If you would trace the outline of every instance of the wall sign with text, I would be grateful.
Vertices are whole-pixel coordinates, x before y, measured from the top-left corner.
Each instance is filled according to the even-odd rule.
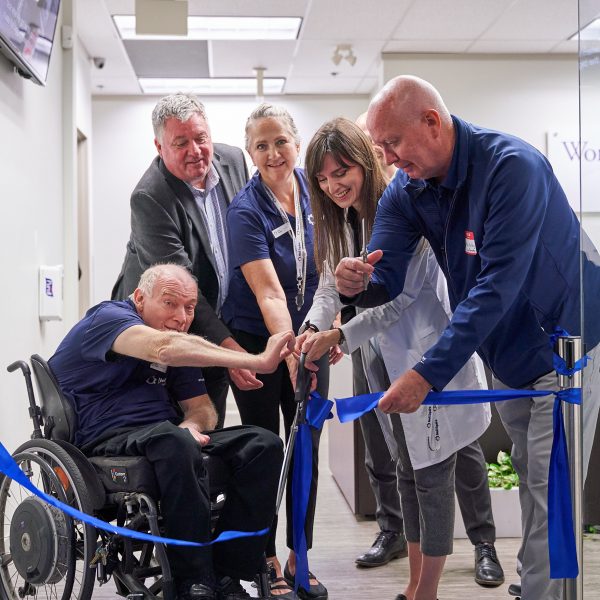
[[[578,133],[566,134],[559,132],[548,132],[547,137],[547,156],[559,181],[565,192],[571,206],[575,212],[600,212],[600,135],[596,135],[593,140],[590,136],[579,141]],[[583,193],[580,201],[580,162],[581,164],[581,180]]]

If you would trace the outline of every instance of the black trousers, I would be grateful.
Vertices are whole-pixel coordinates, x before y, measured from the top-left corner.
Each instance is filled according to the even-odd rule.
[[[203,453],[221,458],[228,466],[231,474],[226,486],[226,499],[216,527],[215,536],[225,530],[253,531],[268,528],[273,521],[279,473],[283,459],[282,441],[270,432],[254,427],[241,426],[207,432],[211,441],[202,448],[188,431],[168,422],[161,423],[118,431],[111,437],[83,450],[88,454],[99,456],[145,456],[153,466],[159,487],[160,510],[164,520],[166,537],[202,542],[210,541],[210,501],[202,458]],[[190,580],[209,583],[225,575],[238,579],[251,580],[257,574],[268,537],[263,535],[224,542],[202,548],[167,545],[167,554],[176,581]]]
[[[265,375],[256,375],[265,385],[257,390],[243,391],[231,384],[235,400],[241,417],[242,423],[262,427],[278,435],[280,431],[280,409],[283,419],[286,440],[288,439],[296,410],[296,404],[287,366],[283,361],[274,373]],[[318,454],[321,430],[312,429],[312,477],[305,524],[305,530],[308,549],[312,548],[313,530],[318,482]],[[232,330],[236,341],[249,353],[258,353],[264,350],[268,338],[236,330]],[[288,548],[293,548],[293,517],[291,485],[291,468],[286,489],[286,514],[287,518],[286,541]],[[329,369],[326,355],[318,362],[319,370],[317,377],[317,390],[322,397],[328,397]],[[277,524],[277,518],[275,517],[266,549],[266,556],[273,556],[277,553],[275,543]]]
[[[224,427],[226,408],[226,400],[229,388],[230,381],[227,369],[220,367],[205,367],[202,370],[208,395],[213,403],[217,414],[217,423],[214,429],[221,429]]]

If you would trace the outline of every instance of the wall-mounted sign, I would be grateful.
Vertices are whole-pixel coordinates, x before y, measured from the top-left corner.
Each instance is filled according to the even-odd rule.
[[[548,132],[547,137],[547,156],[559,181],[567,196],[570,204],[575,212],[600,212],[600,136],[595,139],[584,139],[580,141],[577,133]],[[582,193],[580,196],[580,163],[581,165],[581,189]]]

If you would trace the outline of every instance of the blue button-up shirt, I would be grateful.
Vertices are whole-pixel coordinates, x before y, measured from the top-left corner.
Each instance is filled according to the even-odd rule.
[[[189,186],[200,209],[208,232],[212,252],[216,266],[216,272],[219,282],[219,293],[216,310],[219,315],[228,292],[229,283],[228,270],[228,253],[225,215],[227,208],[226,201],[219,187],[220,178],[212,164],[206,178],[206,185],[204,190]]]

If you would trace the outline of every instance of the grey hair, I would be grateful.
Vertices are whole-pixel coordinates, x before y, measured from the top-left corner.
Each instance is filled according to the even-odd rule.
[[[187,93],[179,92],[165,96],[159,100],[152,112],[152,122],[155,138],[161,142],[165,123],[169,118],[175,118],[184,123],[196,113],[205,120],[207,120],[205,108],[195,95]]]
[[[138,283],[137,288],[141,290],[144,295],[152,297],[154,287],[158,279],[164,276],[168,276],[174,273],[173,271],[186,275],[197,284],[197,279],[186,267],[173,263],[159,263],[151,266],[143,272]]]
[[[248,152],[250,147],[249,130],[250,126],[257,120],[263,118],[277,118],[281,120],[289,130],[292,133],[295,143],[299,145],[301,140],[297,127],[293,119],[287,110],[282,106],[266,103],[262,103],[256,108],[251,113],[247,120],[245,128],[245,148]]]

